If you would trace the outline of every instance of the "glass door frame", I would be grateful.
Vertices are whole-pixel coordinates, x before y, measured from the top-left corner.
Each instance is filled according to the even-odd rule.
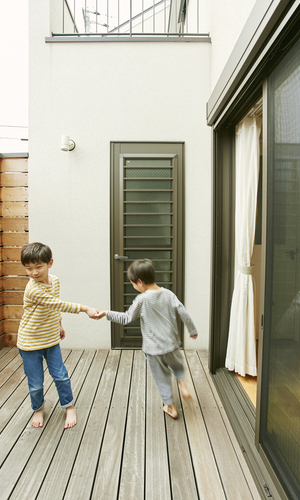
[[[263,152],[262,173],[262,227],[261,264],[260,298],[260,310],[259,315],[260,319],[259,342],[258,346],[257,371],[257,390],[256,409],[255,432],[255,445],[258,450],[260,450],[260,433],[261,411],[261,405],[262,385],[263,381],[262,374],[263,355],[264,343],[264,321],[265,299],[265,287],[266,265],[267,212],[267,198],[268,186],[267,182],[268,176],[268,143],[267,139],[268,123],[268,80],[266,77],[263,82],[263,120],[262,125],[263,135],[262,148]]]
[[[277,459],[278,453],[273,452],[268,449],[269,459],[267,456],[266,445],[265,434],[267,431],[267,419],[268,415],[261,401],[265,402],[269,391],[269,373],[266,377],[265,368],[265,359],[269,354],[270,338],[271,332],[263,329],[270,327],[270,309],[264,309],[269,305],[265,303],[266,289],[271,284],[267,282],[266,264],[267,262],[267,245],[271,243],[268,240],[267,223],[269,214],[268,199],[268,168],[275,168],[268,160],[268,142],[270,123],[268,128],[268,117],[270,114],[268,107],[268,103],[270,102],[268,93],[270,72],[263,82],[263,129],[265,132],[263,138],[263,190],[262,209],[263,217],[262,221],[263,225],[262,230],[262,256],[261,279],[260,321],[259,344],[258,363],[259,369],[257,381],[257,402],[255,428],[255,445],[264,463],[269,466],[271,459],[278,474],[281,478],[282,482],[279,487],[279,481],[277,476],[279,489],[285,481],[286,492],[282,492],[282,498],[286,498],[285,495],[287,491],[293,499],[297,494],[289,482],[289,474],[284,471],[282,465],[281,461]],[[292,50],[293,46],[292,44],[285,53],[284,57]],[[272,213],[274,213],[275,207],[273,207]],[[269,189],[274,189],[272,185]],[[268,260],[270,266],[270,256]],[[276,69],[277,65],[273,68]],[[267,318],[264,317],[268,314]]]
[[[213,174],[212,187],[213,191],[212,212],[213,221],[212,244],[211,313],[210,329],[209,368],[214,377],[215,383],[219,390],[228,416],[233,426],[237,436],[249,461],[250,468],[257,479],[266,491],[280,492],[282,500],[288,500],[268,460],[260,443],[261,399],[263,379],[262,368],[264,333],[263,328],[265,289],[267,202],[267,77],[256,88],[231,119],[228,126],[224,125],[213,131]],[[234,199],[235,185],[235,126],[257,100],[259,96],[263,98],[263,127],[262,150],[263,154],[262,173],[262,224],[261,259],[259,348],[257,360],[257,390],[256,411],[249,410],[248,396],[239,382],[240,389],[236,391],[236,385],[229,381],[232,377],[224,377],[225,358],[226,354],[232,293],[233,293],[235,261],[234,257],[235,243],[235,203]],[[234,377],[234,373],[228,372]]]
[[[208,104],[208,124],[212,126],[212,141],[213,147],[212,170],[212,238],[211,303],[210,327],[209,369],[217,386],[227,414],[263,497],[269,490],[280,499],[287,499],[286,494],[260,443],[261,404],[263,377],[262,369],[264,342],[263,332],[265,304],[266,249],[267,165],[268,160],[267,153],[267,78],[285,55],[298,35],[299,7],[296,3],[290,4],[286,11],[272,15],[274,22],[274,30],[266,27],[267,38],[265,44],[257,40],[257,54],[249,54],[245,51],[247,62],[231,58],[221,76],[218,91],[214,91]],[[234,208],[233,188],[234,184],[234,126],[256,100],[263,95],[263,176],[262,209],[261,284],[259,347],[257,363],[258,369],[256,414],[248,416],[244,395],[237,394],[236,387],[230,384],[231,377],[224,377],[225,358],[229,321],[229,315],[234,277],[234,219],[232,215]],[[253,15],[247,24],[248,34],[254,35],[261,21],[257,11],[260,5],[256,4],[253,10]],[[239,73],[239,83],[233,89],[232,80],[228,79],[229,69],[233,69],[233,62],[237,65],[244,63],[244,72]],[[255,23],[254,14],[258,15]]]

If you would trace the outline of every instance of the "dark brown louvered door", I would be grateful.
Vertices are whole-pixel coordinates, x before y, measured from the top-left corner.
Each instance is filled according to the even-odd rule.
[[[112,148],[112,194],[111,256],[112,278],[111,309],[121,311],[127,310],[137,293],[128,280],[126,273],[129,265],[134,259],[148,258],[152,260],[156,273],[156,283],[173,291],[182,299],[183,265],[183,215],[183,144],[113,143]],[[141,335],[139,319],[125,326],[112,323],[112,346],[116,348],[141,348]]]

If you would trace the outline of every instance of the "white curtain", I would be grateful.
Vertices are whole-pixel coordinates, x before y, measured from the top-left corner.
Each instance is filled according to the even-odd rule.
[[[261,119],[255,118],[245,118],[236,128],[236,194],[235,217],[235,249],[236,271],[235,281],[231,307],[229,333],[225,365],[229,370],[234,371],[243,376],[247,374],[254,376],[257,374],[256,362],[255,305],[254,287],[252,259],[254,246],[257,202],[257,192],[259,176],[259,139],[261,127]]]

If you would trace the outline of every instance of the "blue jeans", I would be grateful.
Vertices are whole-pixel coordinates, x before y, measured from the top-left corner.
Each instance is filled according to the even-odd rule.
[[[53,379],[57,389],[61,406],[61,407],[66,408],[73,404],[73,397],[70,380],[67,370],[63,363],[61,352],[59,344],[48,348],[31,351],[18,350],[23,360],[24,372],[27,377],[29,390],[31,399],[31,406],[34,411],[41,409],[44,405],[44,380],[43,357],[46,360],[49,372]]]

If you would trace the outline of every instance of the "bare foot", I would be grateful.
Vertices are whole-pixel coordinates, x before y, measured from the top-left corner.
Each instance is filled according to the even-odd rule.
[[[179,381],[178,379],[178,386],[179,384],[181,394],[184,399],[192,398],[191,397],[191,395],[188,390],[184,379],[180,379]]]
[[[75,426],[77,422],[76,413],[76,411],[74,405],[71,406],[66,408],[66,417],[64,429],[71,428]]]
[[[178,415],[177,412],[175,403],[170,404],[172,405],[167,405],[163,406],[163,411],[170,416],[175,419],[176,419]]]
[[[32,420],[31,425],[36,428],[44,426],[43,425],[44,407],[44,405],[42,408],[36,411],[35,412]]]

